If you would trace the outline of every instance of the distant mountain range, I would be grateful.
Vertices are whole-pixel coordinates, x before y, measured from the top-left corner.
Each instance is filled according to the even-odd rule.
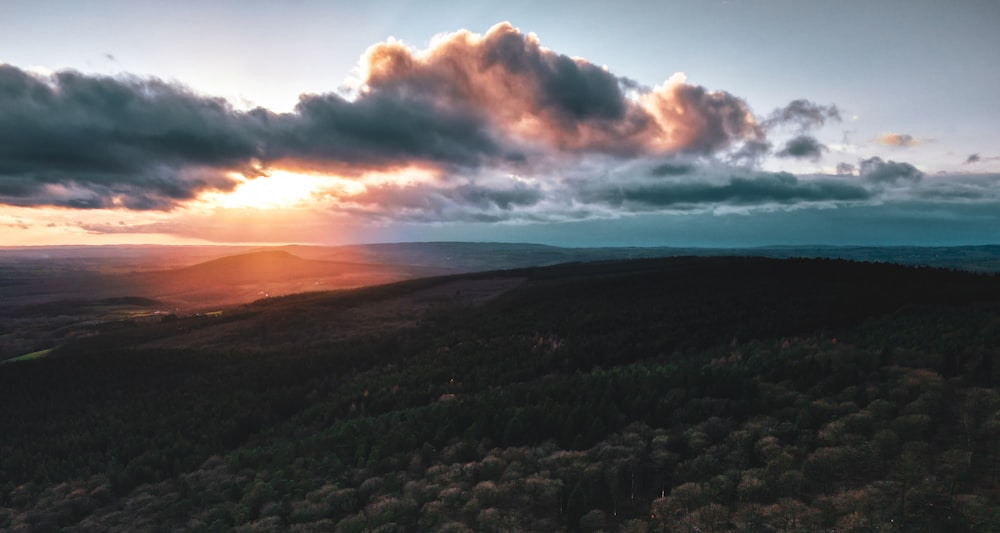
[[[337,258],[348,260],[397,265],[417,265],[450,269],[456,272],[467,272],[552,265],[561,263],[686,256],[753,256],[775,258],[830,258],[869,262],[883,262],[983,272],[1000,272],[1000,245],[940,247],[890,246],[882,247],[864,246],[775,246],[749,248],[641,247],[572,248],[535,244],[511,243],[423,242],[356,245],[329,247],[293,245],[278,248],[304,258],[331,260]]]
[[[927,248],[920,247],[779,246],[756,248],[681,248],[665,247],[567,248],[535,244],[511,243],[427,242],[332,246],[295,245],[272,247],[208,246],[156,246],[22,247],[0,248],[0,311],[11,306],[63,300],[93,300],[129,296],[156,298],[186,308],[245,302],[262,297],[308,291],[347,288],[428,276],[600,261],[689,256],[753,256],[773,258],[832,258],[866,262],[882,262],[981,272],[1000,272],[1000,245]]]
[[[987,272],[1000,272],[1000,245],[931,247],[909,246],[846,246],[798,245],[743,248],[637,247],[571,248],[529,243],[412,242],[332,246],[296,245],[265,247],[220,245],[176,246],[151,245],[0,247],[0,265],[46,261],[51,268],[59,264],[71,264],[77,269],[100,265],[122,271],[180,268],[225,257],[260,251],[283,251],[303,259],[403,266],[431,267],[453,273],[547,265],[569,262],[684,256],[754,256],[778,258],[834,258],[858,261],[885,262]]]

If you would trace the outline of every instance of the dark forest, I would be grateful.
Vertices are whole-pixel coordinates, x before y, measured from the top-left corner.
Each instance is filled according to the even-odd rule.
[[[3,363],[0,371],[0,529],[15,531],[499,531],[855,531],[996,531],[1000,516],[997,486],[1000,473],[1000,279],[995,275],[837,260],[686,257],[585,263],[420,279],[367,288],[269,298],[216,313],[104,324],[100,334],[70,341],[40,360]]]

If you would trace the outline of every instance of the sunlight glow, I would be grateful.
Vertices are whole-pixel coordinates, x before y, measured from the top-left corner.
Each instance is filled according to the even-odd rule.
[[[233,177],[241,182],[234,190],[228,193],[208,193],[205,199],[219,206],[227,208],[237,208],[250,207],[260,209],[273,209],[295,207],[306,205],[323,189],[327,178],[281,171],[272,171],[270,176],[248,179],[238,174]]]
[[[415,165],[411,165],[406,167],[394,169],[390,171],[372,171],[364,173],[361,180],[365,185],[384,185],[388,184],[405,185],[411,185],[423,183],[432,183],[440,179],[440,173],[437,169],[429,168],[424,168]],[[363,191],[363,186],[358,190],[350,190],[349,194],[356,194]]]
[[[249,178],[237,173],[230,174],[232,178],[239,182],[235,189],[229,192],[212,192],[201,194],[199,206],[210,208],[267,210],[283,210],[320,207],[324,204],[337,202],[365,192],[368,187],[390,184],[407,185],[432,182],[438,178],[434,170],[415,167],[407,167],[386,172],[368,172],[356,178],[300,173],[284,170],[270,170],[268,176]]]

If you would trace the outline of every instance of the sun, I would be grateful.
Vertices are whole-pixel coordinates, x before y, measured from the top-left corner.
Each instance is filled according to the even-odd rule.
[[[312,203],[325,187],[325,177],[274,170],[267,176],[250,179],[238,174],[233,177],[240,182],[233,191],[225,193],[212,192],[205,199],[218,206],[228,208],[276,209],[304,206]]]
[[[351,178],[337,176],[300,173],[284,170],[270,170],[266,176],[250,178],[238,173],[231,173],[230,177],[238,183],[233,190],[226,192],[215,191],[204,193],[199,197],[200,205],[212,208],[267,210],[293,209],[323,206],[335,206],[344,201],[350,202],[352,198],[375,186],[396,185],[400,186],[433,182],[437,179],[437,173],[432,170],[410,167],[388,171],[373,171]]]

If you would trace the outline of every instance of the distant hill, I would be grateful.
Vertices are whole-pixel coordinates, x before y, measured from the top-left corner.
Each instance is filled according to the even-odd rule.
[[[162,283],[179,285],[188,284],[211,284],[230,285],[257,282],[269,282],[303,277],[334,276],[341,274],[350,265],[303,259],[283,250],[269,250],[246,253],[219,258],[187,267],[157,272],[147,272],[139,275],[153,283]]]
[[[294,245],[277,247],[217,246],[178,246],[0,247],[0,360],[60,345],[63,339],[89,335],[110,316],[142,316],[142,310],[116,309],[109,315],[108,298],[146,298],[157,302],[145,306],[149,313],[181,315],[218,310],[222,306],[249,302],[263,298],[307,292],[352,288],[436,275],[515,269],[563,264],[665,257],[710,257],[835,258],[863,262],[890,263],[991,273],[1000,271],[1000,246],[917,247],[782,246],[746,249],[718,249],[657,247],[573,248],[521,243],[418,242],[335,246]]]
[[[370,263],[335,260],[304,259],[285,250],[268,249],[223,257],[185,267],[159,271],[148,271],[122,276],[115,280],[131,294],[138,294],[200,307],[217,306],[249,301],[260,298],[292,293],[357,287],[440,273],[441,269],[384,263]]]
[[[915,266],[925,266],[979,272],[1000,272],[1000,246],[996,245],[970,246],[921,247],[903,246],[806,246],[765,247],[745,250],[746,254],[777,258],[804,257],[843,259],[859,261],[892,263]]]
[[[846,259],[857,261],[895,263],[916,266],[927,266],[983,272],[1000,272],[1000,246],[911,247],[907,246],[813,246],[803,245],[742,248],[654,247],[628,247],[572,248],[535,244],[511,243],[428,242],[337,246],[289,246],[280,248],[304,258],[401,265],[415,265],[448,269],[452,272],[468,272],[553,265],[561,263],[687,256],[709,257],[716,256],[748,256],[782,258],[800,257]]]

